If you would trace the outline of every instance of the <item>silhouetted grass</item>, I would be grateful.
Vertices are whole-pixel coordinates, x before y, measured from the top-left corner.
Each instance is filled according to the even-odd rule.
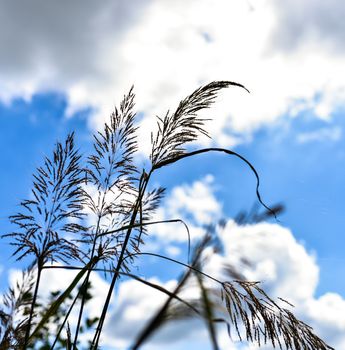
[[[275,347],[297,350],[301,349],[320,350],[332,349],[312,332],[311,328],[297,319],[288,309],[272,299],[262,290],[258,283],[244,280],[242,274],[229,266],[226,270],[230,280],[222,281],[203,272],[203,253],[206,247],[212,247],[215,251],[221,249],[219,242],[211,231],[205,233],[205,238],[194,247],[190,258],[190,241],[188,226],[179,217],[163,221],[152,221],[152,215],[159,205],[165,188],[148,189],[152,175],[160,169],[186,158],[193,157],[203,153],[218,152],[241,159],[253,173],[257,181],[256,192],[258,200],[266,211],[259,215],[243,214],[238,216],[238,222],[250,221],[256,222],[277,214],[282,209],[279,205],[272,209],[263,202],[259,190],[259,176],[253,165],[241,155],[231,150],[220,148],[206,148],[190,151],[185,147],[202,135],[209,136],[205,127],[205,119],[198,117],[198,112],[211,106],[220,90],[233,86],[246,89],[242,84],[226,81],[216,81],[199,88],[181,102],[175,112],[167,112],[164,117],[157,119],[158,131],[151,136],[150,169],[138,169],[133,159],[138,149],[136,133],[133,88],[124,97],[118,109],[113,112],[101,131],[94,135],[93,151],[85,161],[74,147],[74,134],[70,134],[64,144],[58,143],[51,158],[47,158],[34,176],[32,199],[21,202],[21,211],[9,218],[17,229],[12,233],[4,235],[15,248],[13,255],[19,259],[32,255],[33,260],[21,286],[10,289],[4,298],[4,306],[0,313],[0,349],[80,349],[79,334],[87,329],[94,329],[93,337],[90,341],[89,349],[100,349],[100,339],[112,296],[120,276],[127,276],[166,295],[167,300],[140,332],[130,349],[137,349],[145,342],[164,324],[183,318],[198,317],[205,322],[213,349],[219,349],[216,324],[226,325],[230,337],[234,330],[239,338],[259,345],[270,343]],[[141,251],[142,245],[151,225],[161,223],[170,224],[174,222],[185,225],[188,236],[188,264],[162,255]],[[170,291],[133,273],[132,269],[134,260],[146,256],[153,256],[185,268],[174,290]],[[44,306],[38,303],[41,273],[56,268],[77,271],[73,281],[65,290],[53,295],[49,304]],[[90,293],[90,273],[103,270],[111,279],[103,307],[96,318],[90,320],[85,312],[85,304],[93,297]],[[200,293],[188,300],[180,293],[192,283],[196,284]],[[78,313],[77,323],[70,325],[68,320],[73,309]],[[56,329],[56,334],[50,334],[52,318]],[[51,266],[52,262],[64,263],[64,266]],[[72,265],[77,261],[79,266]]]

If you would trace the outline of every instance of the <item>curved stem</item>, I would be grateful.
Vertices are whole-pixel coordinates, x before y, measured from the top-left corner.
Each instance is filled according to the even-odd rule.
[[[250,168],[254,174],[256,178],[256,194],[259,201],[261,205],[263,205],[277,220],[276,213],[272,209],[263,202],[259,191],[260,181],[258,173],[254,167],[246,158],[239,154],[233,151],[222,148],[205,148],[180,155],[158,163],[154,165],[153,169],[155,170],[168,165],[176,162],[184,158],[192,157],[192,156],[204,153],[213,152],[222,152],[227,154],[232,155],[240,159],[246,163]]]

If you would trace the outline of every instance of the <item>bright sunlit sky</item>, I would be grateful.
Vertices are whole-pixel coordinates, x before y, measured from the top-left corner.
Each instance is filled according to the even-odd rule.
[[[229,221],[221,235],[225,248],[224,263],[238,256],[251,260],[252,265],[243,271],[248,279],[261,281],[269,293],[293,301],[297,316],[313,326],[317,334],[337,349],[345,349],[345,258],[344,253],[345,137],[345,2],[337,0],[192,0],[72,1],[66,2],[35,0],[0,0],[0,229],[3,234],[11,230],[7,217],[17,211],[20,200],[29,197],[33,171],[41,164],[43,156],[50,155],[56,141],[64,138],[69,131],[75,130],[79,148],[86,157],[91,147],[92,133],[100,127],[134,83],[138,121],[145,131],[139,134],[140,145],[139,166],[148,166],[147,156],[150,143],[150,130],[155,126],[155,117],[175,108],[179,101],[201,85],[216,80],[230,80],[246,85],[251,94],[234,87],[222,92],[213,108],[202,115],[213,120],[206,125],[213,140],[202,140],[190,147],[214,146],[230,148],[244,156],[256,167],[261,179],[261,195],[267,204],[283,203],[286,209],[277,220],[239,228],[231,219],[241,210],[250,211],[257,201],[255,195],[255,178],[248,167],[238,159],[217,155],[205,155],[170,166],[154,177],[154,182],[167,187],[167,194],[157,215],[161,218],[185,218],[191,226],[192,238],[200,237],[201,226],[221,218]],[[125,349],[135,328],[139,330],[161,296],[130,281],[125,281],[118,289],[104,334],[104,344],[110,349]],[[177,324],[158,335],[146,349],[210,349],[207,336],[200,324],[193,321],[189,326]],[[182,227],[153,228],[145,249],[186,261],[186,236]],[[138,266],[142,275],[168,287],[173,285],[181,269],[144,257]],[[21,266],[11,256],[12,250],[7,241],[1,241],[0,272],[0,289],[4,290]],[[232,344],[220,328],[221,345],[225,349],[255,349],[246,345]],[[61,287],[61,275],[46,276],[41,293],[45,293],[49,285]],[[99,299],[109,283],[98,276],[96,291]]]

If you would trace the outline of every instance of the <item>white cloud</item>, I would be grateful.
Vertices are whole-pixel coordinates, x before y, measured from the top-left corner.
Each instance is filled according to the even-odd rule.
[[[345,344],[345,301],[339,294],[329,293],[316,297],[315,292],[319,279],[319,270],[314,255],[308,252],[305,247],[294,238],[290,230],[277,224],[262,223],[253,225],[239,226],[230,220],[224,229],[218,233],[225,247],[224,257],[215,254],[208,262],[205,270],[212,275],[219,275],[223,264],[231,264],[249,280],[261,280],[263,289],[271,296],[284,298],[295,304],[293,311],[297,317],[305,321],[312,326],[317,334],[337,349],[343,348]],[[165,296],[149,288],[140,286],[137,282],[127,281],[120,285],[116,305],[108,322],[104,337],[105,345],[115,344],[121,349],[128,345],[129,340],[135,335],[164,300]],[[194,347],[194,342],[204,338],[204,345],[198,348],[203,349],[208,347],[207,333],[203,324],[199,322],[181,323],[177,322],[161,329],[159,333],[147,344],[148,348],[153,348],[168,344],[179,349],[179,341]],[[223,349],[258,349],[258,346],[232,343],[223,328],[219,327],[220,341]],[[164,284],[157,279],[150,280],[171,290],[175,285],[176,281],[170,281]],[[267,346],[263,349],[272,350],[272,346]]]
[[[181,253],[181,249],[178,247],[174,245],[170,245],[166,247],[165,250],[168,256],[175,257],[179,256]]]
[[[333,344],[336,349],[342,349],[345,345],[345,312],[345,300],[339,295],[335,293],[327,293],[316,299],[312,299],[308,300],[302,309],[301,314],[305,315],[307,322],[318,329],[319,335],[325,339],[330,339],[331,344]]]
[[[319,297],[315,296],[316,288],[319,282],[319,269],[314,255],[307,251],[305,247],[295,239],[290,230],[277,224],[262,223],[253,225],[239,226],[230,220],[224,229],[219,233],[225,248],[224,258],[217,257],[209,262],[209,271],[215,274],[222,264],[230,264],[236,268],[249,280],[262,281],[262,287],[270,296],[281,297],[293,303],[295,307],[292,311],[300,318],[312,326],[317,334],[337,349],[345,348],[345,315],[344,311],[345,305],[345,299],[337,293],[327,293]]]
[[[207,124],[216,143],[228,147],[243,140],[242,136],[233,136],[232,131],[249,132],[264,123],[273,121],[286,112],[309,108],[319,117],[330,118],[334,110],[345,101],[345,90],[343,62],[343,50],[333,54],[325,43],[332,42],[338,47],[343,41],[343,19],[344,6],[337,0],[325,2],[305,0],[301,2],[278,2],[270,0],[262,0],[254,2],[219,0],[216,7],[211,0],[171,1],[166,0],[136,1],[106,1],[96,5],[91,1],[71,1],[65,7],[57,3],[46,4],[40,0],[32,0],[24,5],[21,1],[1,2],[0,41],[3,54],[0,59],[0,96],[7,101],[16,96],[27,96],[38,91],[57,90],[67,94],[70,113],[86,106],[94,106],[96,113],[91,124],[98,125],[101,119],[106,118],[113,105],[133,82],[136,86],[138,109],[146,113],[145,126],[153,126],[152,115],[161,115],[202,83],[217,79],[238,81],[246,85],[251,91],[250,95],[235,87],[223,94],[218,103],[206,116],[214,116],[216,122]],[[289,46],[288,54],[280,49]]]
[[[296,139],[298,143],[319,142],[326,141],[332,141],[334,142],[339,140],[342,136],[342,129],[339,127],[330,127],[328,128],[322,128],[315,131],[307,132],[296,135]]]
[[[112,310],[103,334],[103,345],[106,345],[122,349],[128,348],[130,344],[139,334],[147,322],[163,304],[167,297],[166,295],[156,290],[135,281],[125,281],[119,286],[116,302],[116,308]],[[183,343],[196,337],[200,336],[200,322],[194,320],[190,321],[177,322],[170,327],[163,327],[154,338],[153,344],[150,342],[148,348],[158,348],[164,345],[164,349],[170,343],[172,343],[172,349],[179,348],[179,341]],[[150,278],[149,282],[158,284],[171,291],[176,285],[176,281],[172,280],[163,284],[157,278]],[[201,331],[202,338],[205,339],[204,335]]]
[[[189,185],[185,185],[174,187],[171,192],[171,194],[166,201],[166,207],[170,214],[174,216],[183,216],[183,213],[187,213],[192,216],[194,222],[199,225],[211,223],[221,217],[221,206],[214,196],[212,187],[214,179],[212,175],[208,175],[200,181],[196,181]]]
[[[345,26],[343,19],[345,15],[345,7],[342,2],[335,0],[330,0],[326,2],[319,0],[306,0],[302,1],[294,0],[287,1],[272,1],[277,16],[275,30],[273,34],[274,44],[287,52],[304,45],[316,45],[325,49],[332,50],[334,54],[344,52]]]
[[[225,248],[225,261],[239,267],[241,271],[248,280],[262,281],[265,288],[270,290],[271,294],[285,298],[293,302],[299,302],[313,297],[318,282],[319,274],[319,270],[313,255],[309,254],[303,246],[297,242],[290,231],[277,224],[262,223],[254,225],[237,226],[233,221],[229,221],[224,229],[219,233]],[[243,261],[249,262],[247,264],[243,265]]]
[[[184,184],[174,187],[164,200],[163,204],[157,211],[153,220],[157,221],[175,219],[183,219],[188,227],[191,239],[194,240],[201,237],[204,232],[203,226],[214,222],[221,218],[222,214],[222,207],[214,195],[213,175],[209,175],[190,184]],[[161,239],[163,244],[173,241],[178,242],[186,242],[188,239],[188,232],[183,223],[168,223],[166,224],[160,224],[150,228],[150,232],[156,239]]]

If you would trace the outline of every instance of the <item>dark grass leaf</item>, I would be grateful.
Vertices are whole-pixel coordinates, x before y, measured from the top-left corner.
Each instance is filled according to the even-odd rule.
[[[157,284],[141,278],[140,277],[133,274],[127,273],[123,273],[124,276],[127,276],[140,282],[141,283],[146,285],[163,293],[169,296],[169,300],[176,300],[183,304],[198,315],[200,313],[198,309],[190,303],[184,299],[178,296],[177,292],[172,292],[161,286]]]
[[[35,339],[35,337],[39,332],[47,323],[50,317],[54,316],[59,308],[65,300],[69,298],[71,294],[76,287],[79,282],[88,270],[89,270],[98,262],[98,257],[94,257],[94,259],[87,264],[80,271],[70,284],[61,295],[57,298],[55,302],[53,302],[34,329],[29,338],[29,341]]]
[[[214,318],[215,320],[214,311],[214,306],[211,300],[209,295],[209,291],[207,289],[204,285],[203,278],[203,276],[197,273],[195,273],[201,293],[201,298],[203,314],[204,319],[205,319],[212,344],[214,350],[219,350],[219,346],[217,340],[217,335],[216,328],[214,324]],[[200,271],[201,267],[202,266],[197,266]]]
[[[172,292],[172,296],[170,296],[152,318],[149,322],[147,322],[137,338],[133,344],[129,349],[136,350],[141,346],[156,332],[165,324],[168,320],[173,321],[182,317],[183,318],[188,317],[191,310],[193,313],[193,315],[198,314],[201,316],[201,314],[196,305],[194,306],[191,301],[187,303],[194,307],[189,307],[181,309],[176,308],[172,303],[174,300],[174,295],[178,295],[181,291],[186,285],[190,279],[192,275],[192,268],[189,268],[179,277],[177,285]],[[192,261],[190,267],[194,267],[196,270],[196,266],[198,263],[200,258],[203,251],[209,242],[209,237],[205,237],[194,249],[193,252]],[[187,267],[189,265],[183,265]]]

